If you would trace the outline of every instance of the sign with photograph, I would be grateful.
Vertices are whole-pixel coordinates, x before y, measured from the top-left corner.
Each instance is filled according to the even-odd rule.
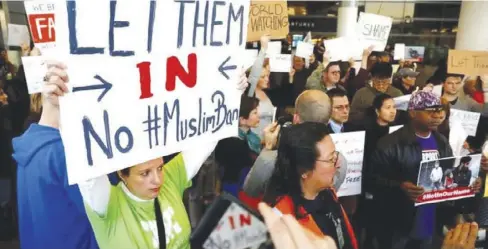
[[[475,194],[471,187],[472,187],[478,177],[481,160],[481,154],[459,157],[443,158],[441,159],[421,162],[418,178],[417,185],[424,188],[424,192],[416,201],[415,206],[465,198],[473,197]]]

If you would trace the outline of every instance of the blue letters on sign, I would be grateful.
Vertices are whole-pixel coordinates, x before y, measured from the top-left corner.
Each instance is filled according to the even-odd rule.
[[[119,28],[128,27],[130,23],[127,21],[115,21],[115,13],[117,1],[115,0],[111,0],[110,3],[110,14],[109,35],[109,51],[111,56],[121,56],[123,57],[128,56],[132,56],[134,55],[134,51],[115,51],[114,48],[114,30],[115,28]]]
[[[215,26],[222,25],[223,25],[223,23],[222,21],[218,21],[216,20],[217,14],[217,6],[219,5],[224,6],[226,2],[222,1],[215,1],[213,5],[212,15],[211,32],[211,40],[210,45],[213,46],[222,46],[222,42],[218,41],[214,41],[214,32]]]
[[[232,1],[230,4],[229,11],[228,19],[227,32],[226,43],[229,44],[230,42],[230,35],[231,23],[231,19],[235,21],[237,21],[239,17],[240,19],[240,26],[239,41],[239,45],[242,45],[243,41],[243,27],[244,15],[243,17],[244,11],[244,6],[241,5],[238,10],[236,15],[234,12],[234,9]]]
[[[66,1],[68,20],[69,37],[70,47],[70,53],[73,54],[103,54],[104,52],[104,48],[96,47],[78,47],[78,44],[76,28],[76,1],[74,0],[68,0]]]
[[[204,35],[203,36],[203,44],[207,46],[207,29],[208,19],[209,3],[210,2],[206,1],[203,19],[203,23],[199,23],[199,16],[200,2],[196,2],[196,7],[194,19],[193,38],[193,47],[195,47],[196,46],[197,28],[203,28]]]

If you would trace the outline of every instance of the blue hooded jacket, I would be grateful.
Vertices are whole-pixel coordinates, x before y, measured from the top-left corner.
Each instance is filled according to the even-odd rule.
[[[59,130],[49,127],[34,124],[21,136],[13,139],[14,157],[18,164],[17,177],[17,191],[19,215],[19,229],[20,245],[22,249],[48,248],[55,249],[89,249],[98,248],[93,231],[86,214],[81,194],[77,185],[68,186],[68,180],[64,149]]]

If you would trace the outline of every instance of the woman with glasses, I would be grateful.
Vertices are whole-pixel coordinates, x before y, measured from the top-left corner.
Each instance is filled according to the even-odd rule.
[[[333,187],[334,176],[339,165],[337,162],[339,157],[326,125],[322,123],[313,123],[309,122],[293,126],[283,131],[281,136],[276,166],[267,188],[264,199],[267,203],[274,207],[278,214],[293,215],[301,225],[320,236],[329,236],[334,239],[339,249],[358,249],[355,235],[347,216],[339,202]]]

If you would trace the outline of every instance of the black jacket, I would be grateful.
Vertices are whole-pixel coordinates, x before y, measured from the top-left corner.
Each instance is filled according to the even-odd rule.
[[[375,200],[380,206],[384,221],[390,227],[396,231],[404,234],[408,234],[412,228],[415,218],[416,210],[414,204],[400,188],[401,183],[407,181],[417,184],[417,180],[422,156],[422,150],[415,134],[413,127],[410,125],[406,125],[397,131],[380,139],[375,150],[371,156],[370,163],[370,175],[372,182],[372,190]],[[451,157],[453,156],[452,150],[447,139],[438,132],[431,132],[436,140],[440,158]]]

